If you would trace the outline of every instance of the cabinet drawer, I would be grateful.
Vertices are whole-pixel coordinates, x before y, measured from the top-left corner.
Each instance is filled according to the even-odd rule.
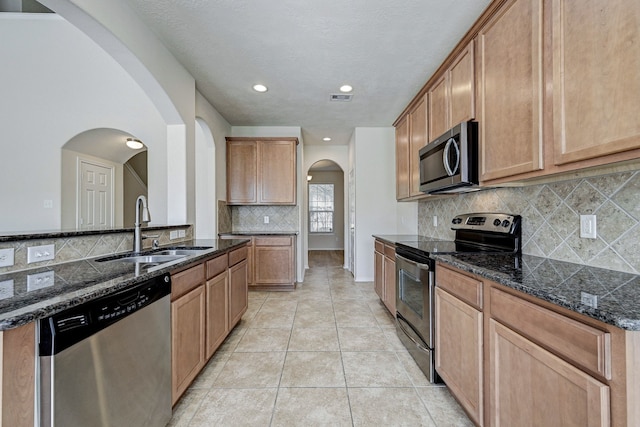
[[[207,279],[209,279],[225,271],[228,265],[227,258],[223,254],[217,257],[206,261]]]
[[[384,244],[384,255],[387,257],[395,260],[395,246]]]
[[[384,251],[384,243],[378,240],[375,240],[374,243],[374,249],[376,252],[383,253]]]
[[[491,316],[507,326],[581,367],[601,375],[607,379],[611,379],[611,338],[609,333],[599,330],[557,313],[529,302],[497,289],[491,289]]]
[[[171,298],[172,301],[187,293],[196,287],[204,283],[205,277],[205,264],[203,263],[195,266],[171,276],[172,283]]]
[[[248,248],[246,245],[242,247],[229,252],[228,259],[228,266],[232,266],[245,259],[247,259],[248,253]]]
[[[482,295],[483,291],[483,283],[480,281],[468,276],[438,265],[435,277],[437,286],[445,290],[462,300],[479,309],[482,309],[483,301]]]
[[[255,246],[290,246],[292,243],[292,237],[255,237]]]

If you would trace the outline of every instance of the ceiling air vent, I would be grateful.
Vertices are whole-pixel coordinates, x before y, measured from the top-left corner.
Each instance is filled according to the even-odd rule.
[[[330,101],[343,102],[348,102],[352,100],[353,95],[351,94],[331,94],[330,97]]]

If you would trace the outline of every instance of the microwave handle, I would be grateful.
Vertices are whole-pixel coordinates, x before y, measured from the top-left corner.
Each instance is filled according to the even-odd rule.
[[[460,151],[456,142],[454,138],[450,138],[447,142],[443,151],[443,164],[448,176],[453,176],[457,171],[459,166],[460,160]],[[449,153],[453,145],[456,155],[456,161],[453,169],[449,162]]]

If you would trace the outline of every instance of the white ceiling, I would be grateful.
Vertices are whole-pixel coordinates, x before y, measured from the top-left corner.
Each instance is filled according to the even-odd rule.
[[[131,6],[195,78],[197,88],[232,126],[301,126],[305,144],[324,144],[322,137],[332,137],[330,144],[347,144],[355,127],[390,126],[487,6],[490,0],[203,0],[130,0]],[[346,83],[353,86],[353,100],[349,102],[330,102],[328,97]],[[261,95],[251,90],[254,83],[262,83],[270,89]]]

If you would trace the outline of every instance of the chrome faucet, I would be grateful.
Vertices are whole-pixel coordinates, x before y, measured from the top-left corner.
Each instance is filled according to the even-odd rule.
[[[133,252],[140,252],[142,248],[142,240],[147,237],[142,235],[141,228],[143,222],[150,222],[150,217],[147,205],[147,201],[145,195],[140,195],[136,201],[135,225],[134,234],[134,243]],[[142,218],[140,218],[140,209],[142,206]]]

